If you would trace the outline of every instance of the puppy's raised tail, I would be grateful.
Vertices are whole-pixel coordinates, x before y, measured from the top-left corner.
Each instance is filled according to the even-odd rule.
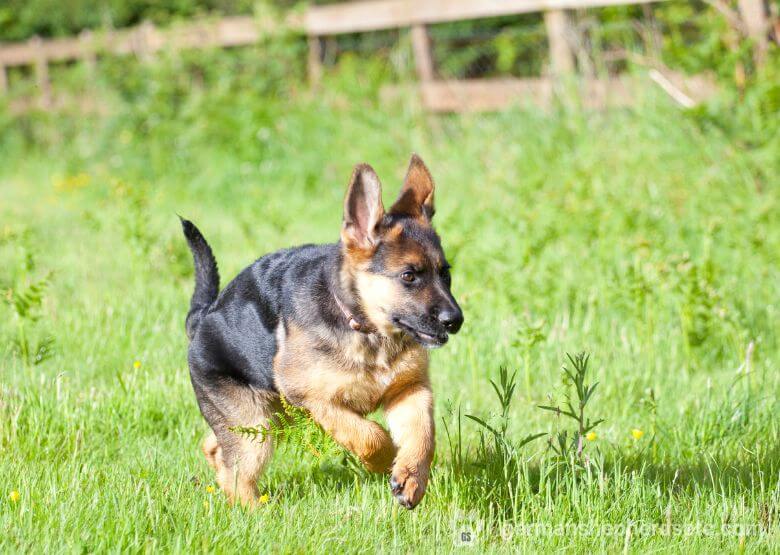
[[[195,287],[185,325],[188,338],[192,338],[205,312],[217,298],[219,290],[219,275],[216,260],[210,247],[201,233],[192,222],[180,217],[183,231],[193,256],[195,272]]]

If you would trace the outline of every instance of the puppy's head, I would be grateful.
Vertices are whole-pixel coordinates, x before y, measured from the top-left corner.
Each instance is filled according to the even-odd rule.
[[[388,211],[383,208],[380,181],[372,168],[364,164],[358,165],[354,170],[345,200],[344,217],[341,235],[345,271],[358,298],[358,302],[371,323],[384,334],[406,333],[425,347],[438,347],[447,342],[449,335],[458,331],[463,323],[463,313],[451,293],[449,267],[438,237],[431,224],[434,211],[434,184],[426,166],[417,155],[413,155],[399,197]]]

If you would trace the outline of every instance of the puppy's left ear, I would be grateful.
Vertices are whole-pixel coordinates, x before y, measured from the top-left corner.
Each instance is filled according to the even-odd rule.
[[[342,240],[349,248],[370,249],[379,243],[380,227],[385,213],[381,196],[381,186],[378,176],[369,164],[359,164],[354,169],[344,204],[343,225],[341,233]]]
[[[402,188],[397,199],[389,211],[390,214],[409,216],[415,218],[422,218],[430,222],[434,214],[434,183],[428,169],[421,158],[413,153]]]

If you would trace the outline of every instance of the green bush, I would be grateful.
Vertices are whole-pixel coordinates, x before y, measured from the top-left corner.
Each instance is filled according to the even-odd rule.
[[[7,0],[0,9],[0,40],[22,40],[34,35],[45,37],[73,35],[84,29],[93,29],[103,27],[120,28],[137,24],[145,20],[164,25],[178,19],[189,18],[208,13],[227,15],[251,13],[255,2],[251,0],[109,0],[102,1],[90,0]]]

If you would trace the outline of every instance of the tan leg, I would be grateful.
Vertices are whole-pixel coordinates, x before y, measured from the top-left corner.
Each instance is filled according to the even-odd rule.
[[[203,442],[202,449],[209,464],[215,468],[217,481],[231,503],[237,501],[246,506],[254,506],[257,500],[258,493],[256,482],[270,459],[273,451],[273,442],[271,437],[254,437],[243,435],[230,429],[238,426],[260,428],[268,427],[270,419],[280,410],[277,397],[269,392],[252,389],[247,386],[232,384],[220,384],[220,386],[204,390],[199,398],[201,409],[213,431]]]
[[[259,494],[256,482],[270,459],[273,451],[273,444],[270,436],[263,439],[240,438],[230,446],[228,450],[218,449],[216,459],[217,481],[231,503],[238,501],[243,505],[251,507],[256,504]]]
[[[202,446],[202,450],[209,465],[216,470],[217,467],[217,461],[216,461],[220,448],[216,436],[212,430],[204,440]]]
[[[434,448],[434,428],[432,404],[432,393],[428,384],[421,383],[409,386],[385,403],[385,412],[388,425],[394,442],[397,446],[398,452],[392,469],[391,488],[396,498],[404,507],[412,509],[420,502],[426,490]]]
[[[383,473],[389,471],[395,452],[393,443],[388,433],[377,423],[367,419],[354,412],[342,407],[331,405],[313,405],[309,410],[314,420],[340,444],[356,455],[371,472]]]

